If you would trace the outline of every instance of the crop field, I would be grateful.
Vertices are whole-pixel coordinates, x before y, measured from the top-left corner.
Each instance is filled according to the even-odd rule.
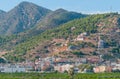
[[[0,73],[0,79],[70,79],[68,74],[54,73]],[[120,79],[120,73],[102,73],[100,74],[76,74],[72,77],[75,77],[72,79]]]

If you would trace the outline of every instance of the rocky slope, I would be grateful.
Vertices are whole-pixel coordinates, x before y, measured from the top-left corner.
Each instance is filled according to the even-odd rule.
[[[5,14],[5,15],[4,19],[1,20],[0,25],[0,33],[1,35],[4,34],[6,35],[15,34],[22,32],[31,28],[42,18],[50,12],[51,12],[51,11],[45,8],[39,6],[35,4],[27,2],[23,2],[21,3],[17,6]]]

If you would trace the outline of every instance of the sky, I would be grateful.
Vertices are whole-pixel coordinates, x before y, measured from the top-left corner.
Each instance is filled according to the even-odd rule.
[[[10,10],[19,4],[20,2],[25,1],[31,2],[43,7],[53,10],[55,10],[59,8],[62,8],[70,11],[74,11],[84,13],[99,13],[114,12],[120,12],[120,0],[0,0],[0,10],[8,11]]]

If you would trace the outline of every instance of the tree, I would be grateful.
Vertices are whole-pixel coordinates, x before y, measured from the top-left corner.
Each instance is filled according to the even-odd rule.
[[[70,68],[69,72],[68,70],[69,78],[70,79],[74,79],[74,68],[72,68],[74,67]]]

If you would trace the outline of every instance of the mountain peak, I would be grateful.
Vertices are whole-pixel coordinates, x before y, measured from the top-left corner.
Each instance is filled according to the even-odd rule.
[[[18,5],[23,5],[30,4],[34,4],[31,2],[24,1],[22,2]]]
[[[12,34],[16,34],[20,32],[22,32],[31,28],[34,27],[34,26],[38,21],[42,19],[42,17],[46,16],[51,10],[47,9],[43,7],[41,7],[33,3],[24,1],[22,2],[18,5],[8,12],[6,13],[5,17],[4,22],[0,22],[0,34],[4,34],[8,35]],[[3,16],[1,15],[0,15],[1,17]]]
[[[62,8],[58,8],[60,9],[55,10],[55,12],[66,12],[68,11]]]
[[[39,7],[39,6],[31,2],[24,1],[20,3],[17,7],[21,7],[34,6]]]
[[[51,10],[48,9],[35,4],[31,2],[24,1],[22,2],[13,9],[20,10],[27,10],[28,11],[29,10],[31,12],[35,10],[36,8],[37,10],[35,11],[42,11],[40,12],[46,11],[50,12]]]

